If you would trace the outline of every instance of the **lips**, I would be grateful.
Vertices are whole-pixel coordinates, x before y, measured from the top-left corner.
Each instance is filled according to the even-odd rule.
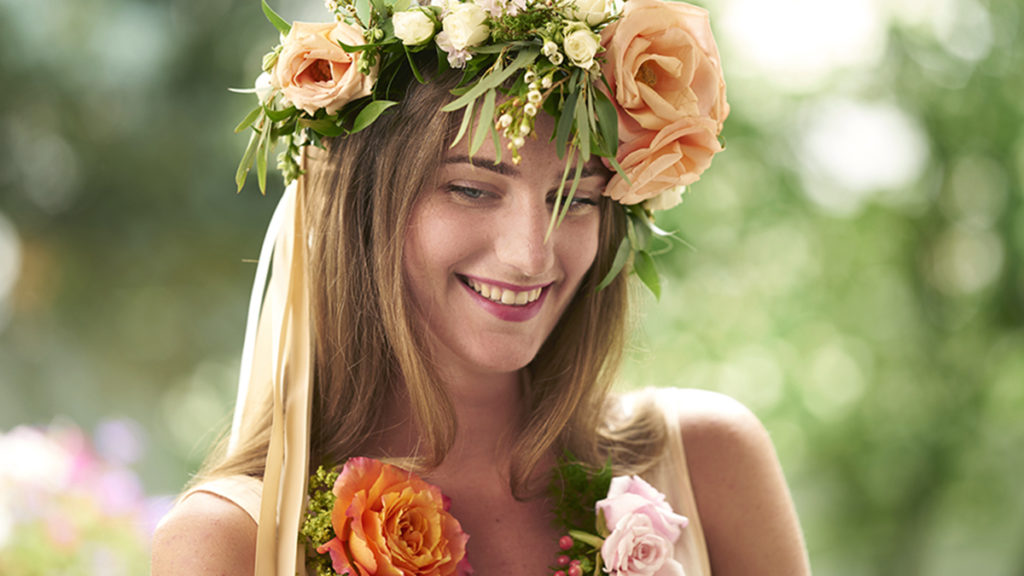
[[[457,275],[460,282],[475,302],[490,314],[503,321],[518,322],[525,322],[537,316],[542,309],[551,284],[520,287],[502,283],[486,282],[480,279]]]

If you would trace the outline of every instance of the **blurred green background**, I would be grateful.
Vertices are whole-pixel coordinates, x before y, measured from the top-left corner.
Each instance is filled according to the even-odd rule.
[[[729,147],[676,210],[659,220],[688,241],[659,261],[666,285],[661,303],[645,302],[623,386],[677,385],[725,391],[753,408],[773,435],[801,516],[815,573],[831,575],[1024,575],[1024,274],[1024,9],[1017,0],[722,0],[703,2],[712,12],[727,75],[732,112],[724,134]],[[232,405],[248,292],[262,233],[281,186],[261,198],[253,182],[237,196],[231,178],[247,138],[231,133],[251,102],[225,89],[248,86],[275,34],[254,0],[0,0],[0,430],[66,417],[88,431],[109,418],[135,418],[145,430],[147,452],[137,468],[149,494],[172,494],[188,479]],[[289,20],[325,18],[315,0],[277,0],[273,5]]]

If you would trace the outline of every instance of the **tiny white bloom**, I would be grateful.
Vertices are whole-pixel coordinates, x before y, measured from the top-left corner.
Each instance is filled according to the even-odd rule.
[[[527,116],[534,117],[537,113],[537,108],[535,104],[531,103],[527,103],[524,107],[524,112]]]
[[[550,76],[546,76],[542,78],[541,83],[542,88],[546,89],[551,87],[552,85],[552,80]]]
[[[521,137],[525,137],[525,136],[529,135],[532,129],[528,124],[524,122],[524,123],[520,125],[519,129],[519,133]]]
[[[525,140],[522,136],[518,136],[514,138],[513,137],[511,144],[516,148],[522,148],[525,144]]]
[[[401,40],[404,45],[411,46],[423,44],[433,37],[435,30],[435,21],[422,8],[414,8],[410,10],[395,13],[392,18],[395,36]]]
[[[530,90],[527,95],[528,102],[535,104],[539,104],[542,100],[542,94],[537,90]]]
[[[533,83],[536,78],[536,74],[533,70],[528,70],[524,75],[524,81],[529,84]]]
[[[498,124],[499,128],[506,128],[510,126],[513,120],[512,116],[508,113],[504,113],[499,117]]]
[[[560,65],[563,61],[563,56],[559,50],[558,45],[554,42],[549,40],[544,43],[542,50],[542,54],[549,59],[552,64],[556,66]]]

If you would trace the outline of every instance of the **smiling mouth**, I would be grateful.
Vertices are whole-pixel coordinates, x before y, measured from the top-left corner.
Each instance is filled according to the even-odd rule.
[[[531,290],[523,291],[516,291],[498,286],[492,285],[471,278],[463,277],[459,277],[464,283],[481,296],[493,302],[505,305],[514,306],[525,306],[538,300],[542,294],[543,288],[535,288]]]

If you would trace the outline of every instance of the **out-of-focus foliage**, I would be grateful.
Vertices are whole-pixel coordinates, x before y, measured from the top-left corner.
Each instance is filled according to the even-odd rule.
[[[799,508],[816,573],[834,575],[1014,575],[1024,573],[1024,490],[1024,315],[1024,10],[1016,0],[849,0],[842,2],[710,0],[734,108],[724,133],[729,148],[677,209],[659,220],[687,240],[659,262],[666,283],[657,306],[641,295],[642,321],[624,377],[625,386],[676,385],[722,390],[745,402],[762,418],[775,441]],[[216,427],[227,423],[250,281],[261,234],[279,191],[232,193],[233,171],[246,139],[230,132],[250,101],[225,91],[257,76],[261,52],[275,34],[254,3],[237,0],[32,0],[0,0],[0,321],[0,430],[65,414],[88,428],[107,417],[134,416],[151,435],[142,473],[149,492],[174,492],[195,468]],[[289,19],[320,18],[323,11],[316,1],[282,0],[274,6]]]

